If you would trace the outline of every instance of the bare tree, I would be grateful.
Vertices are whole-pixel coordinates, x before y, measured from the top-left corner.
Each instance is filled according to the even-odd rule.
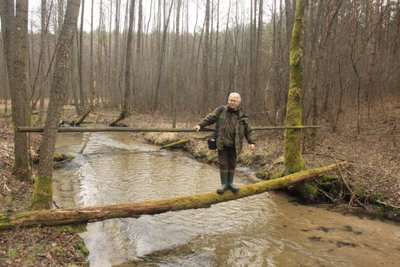
[[[172,115],[173,120],[172,123],[172,128],[176,128],[177,114],[177,110],[176,103],[178,82],[179,76],[180,78],[179,72],[180,72],[178,68],[179,64],[178,54],[179,44],[179,29],[181,2],[181,0],[177,0],[176,7],[176,11],[175,32],[175,37],[173,50],[172,71],[173,78],[172,87],[171,101]]]
[[[127,41],[126,49],[125,70],[125,76],[124,74],[125,82],[125,92],[123,102],[122,110],[118,118],[111,123],[110,126],[114,126],[120,121],[124,119],[129,115],[130,111],[131,95],[132,90],[131,85],[131,67],[133,55],[133,28],[134,16],[135,0],[130,0],[129,17],[129,21]]]
[[[159,105],[159,100],[161,85],[161,81],[164,63],[164,60],[167,47],[166,48],[167,32],[169,26],[170,18],[173,5],[173,1],[170,5],[169,12],[168,10],[168,15],[164,14],[164,25],[162,37],[162,41],[160,43],[161,48],[160,48],[158,60],[157,73],[157,80],[154,95],[152,102],[152,108],[151,110],[153,118],[157,110],[157,106]],[[164,1],[164,5],[166,5],[165,3]]]
[[[28,23],[28,0],[17,0],[16,2],[12,1],[1,1],[1,14],[2,24],[4,27],[3,36],[5,56],[7,64],[8,78],[10,86],[12,110],[12,119],[15,126],[25,126],[29,125],[29,105],[27,95],[27,90],[28,84],[27,77],[28,65],[27,67]],[[26,133],[19,133],[15,127],[14,134],[14,161],[13,172],[19,180],[23,180],[30,181],[31,170],[30,169],[28,149],[28,139]],[[14,16],[14,3],[16,12]]]
[[[94,0],[92,0],[91,3],[91,23],[90,42],[90,81],[89,85],[90,91],[90,97],[89,99],[90,105],[89,109],[92,110],[94,109],[94,100],[96,92],[95,93],[96,88],[94,60],[94,45],[93,41],[94,29],[93,19],[94,13]]]
[[[142,0],[139,0],[138,7],[138,26],[137,33],[136,46],[136,50],[135,65],[133,75],[133,99],[135,100],[139,90],[140,92],[142,87],[141,84],[141,76],[142,70],[141,66],[142,62],[142,50],[143,28],[143,5]]]
[[[84,111],[85,107],[85,99],[83,83],[83,34],[84,14],[85,0],[82,0],[81,21],[80,21],[79,42],[79,51],[78,66],[79,86],[80,99],[79,108],[81,114]]]
[[[64,22],[59,37],[56,53],[56,62],[53,80],[51,88],[50,97],[44,131],[42,141],[40,145],[40,159],[38,171],[35,182],[35,188],[33,198],[31,204],[32,209],[47,209],[51,208],[52,194],[52,181],[53,159],[58,127],[65,96],[68,86],[68,79],[70,71],[71,59],[71,52],[73,43],[73,39],[76,31],[78,14],[79,14],[80,0],[70,0],[67,5]]]
[[[202,76],[203,85],[202,104],[202,110],[203,114],[206,114],[208,109],[207,106],[208,100],[210,99],[211,95],[209,77],[209,50],[210,22],[210,0],[206,0],[205,21],[205,30],[203,48],[203,55]]]

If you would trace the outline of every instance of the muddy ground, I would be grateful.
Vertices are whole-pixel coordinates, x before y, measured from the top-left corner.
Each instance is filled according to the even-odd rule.
[[[400,221],[400,103],[385,103],[383,109],[381,104],[371,110],[370,115],[362,117],[361,133],[357,133],[357,116],[356,111],[341,115],[337,130],[333,132],[331,123],[327,120],[323,121],[319,130],[316,146],[312,146],[309,137],[312,130],[306,130],[303,145],[303,155],[308,168],[320,167],[344,160],[351,164],[350,168],[330,174],[338,181],[335,191],[318,184],[318,192],[321,197],[312,201],[324,208],[334,209],[340,212],[356,212],[363,215]],[[35,228],[0,232],[0,266],[87,266],[87,252],[81,239],[73,228],[62,227],[58,228]],[[0,116],[0,213],[15,213],[28,209],[29,203],[33,190],[33,184],[29,182],[19,182],[11,173],[13,158],[13,137],[10,116],[1,111]],[[256,131],[257,148],[254,152],[246,149],[239,158],[241,164],[251,166],[262,179],[269,179],[283,168],[283,130]],[[191,140],[184,148],[198,159],[207,162],[217,162],[216,153],[206,149],[205,134],[131,134],[136,138],[142,138],[160,145],[187,137]],[[134,114],[123,122],[130,127],[171,127],[171,119],[167,116],[158,116],[154,120],[148,115]],[[118,115],[118,112],[101,110],[90,115],[86,121],[96,121],[98,125],[105,125]],[[202,118],[198,116],[184,115],[178,119],[178,128],[191,128]],[[253,126],[262,126],[268,124],[265,119],[250,116]],[[30,134],[32,149],[36,149],[41,138],[36,134]],[[72,120],[74,115],[68,115],[73,109],[70,105],[66,110],[65,121]]]

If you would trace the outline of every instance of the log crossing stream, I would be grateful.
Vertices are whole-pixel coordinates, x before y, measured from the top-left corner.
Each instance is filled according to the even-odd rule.
[[[89,258],[90,266],[110,266],[127,263],[123,266],[397,266],[400,259],[400,228],[398,224],[336,213],[315,207],[300,205],[290,198],[275,192],[269,192],[238,200],[218,204],[206,209],[179,211],[150,216],[146,215],[137,219],[129,218],[108,220],[89,224],[86,232],[81,234],[90,253]],[[185,152],[161,150],[156,146],[146,144],[134,139],[130,133],[92,133],[88,144],[84,153],[54,172],[54,200],[59,207],[89,206],[156,199],[175,196],[183,196],[214,191],[219,185],[219,173],[217,167],[198,162]],[[83,133],[66,133],[59,135],[56,150],[75,154],[80,149]],[[255,179],[254,174],[246,168],[240,168],[240,173],[234,182],[242,186]]]

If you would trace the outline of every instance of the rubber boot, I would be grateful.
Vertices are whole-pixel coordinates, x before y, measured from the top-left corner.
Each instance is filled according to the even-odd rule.
[[[225,172],[221,171],[220,174],[221,182],[221,186],[218,190],[217,188],[217,193],[219,194],[223,194],[227,189],[228,191],[228,172]]]
[[[233,183],[234,176],[234,172],[228,172],[228,189],[229,189],[234,193],[238,192],[239,191],[239,187],[235,186]]]

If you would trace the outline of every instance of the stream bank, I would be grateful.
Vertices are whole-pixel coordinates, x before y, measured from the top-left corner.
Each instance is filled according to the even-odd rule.
[[[316,148],[311,148],[305,137],[304,150],[304,156],[309,167],[317,167],[331,164],[338,160],[347,160],[354,166],[344,173],[355,196],[348,199],[334,200],[333,204],[318,204],[326,208],[354,214],[358,212],[361,216],[372,214],[377,218],[387,217],[398,222],[400,201],[399,165],[400,155],[398,142],[400,135],[400,127],[396,127],[396,123],[400,115],[400,107],[391,109],[385,118],[373,118],[367,125],[363,125],[364,133],[360,135],[354,134],[354,125],[343,122],[346,126],[336,133],[331,133],[327,122],[319,132],[320,139]],[[43,266],[58,265],[84,266],[87,258],[87,253],[82,246],[83,242],[77,234],[65,230],[58,231],[54,229],[36,228],[20,231],[0,232],[2,242],[0,246],[0,265],[25,266]],[[27,209],[32,194],[33,184],[16,180],[11,174],[13,143],[12,130],[10,122],[10,116],[5,115],[0,118],[1,133],[0,144],[0,213],[15,213]],[[283,164],[282,152],[283,136],[281,131],[257,133],[257,149],[255,154],[251,155],[245,150],[240,159],[242,165],[265,169],[266,173],[272,173]],[[206,142],[197,135],[192,137],[196,145],[189,149],[193,156],[210,163],[216,163],[216,156],[206,148]],[[155,122],[149,115],[132,115],[126,122],[129,126],[141,127],[148,127]],[[194,116],[185,116],[178,124],[178,128],[190,128],[201,118]],[[101,111],[99,123],[106,125],[118,112]],[[170,117],[159,117],[156,122],[158,127],[170,127]],[[168,143],[184,136],[170,136]],[[38,137],[31,136],[31,140],[37,143]],[[38,246],[43,239],[46,246]]]

